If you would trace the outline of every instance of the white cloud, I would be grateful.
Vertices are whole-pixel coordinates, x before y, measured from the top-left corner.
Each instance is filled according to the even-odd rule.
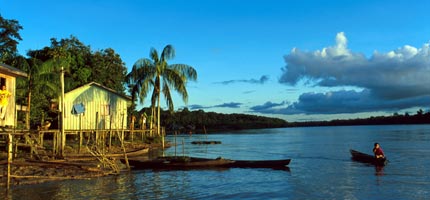
[[[418,97],[430,94],[430,62],[429,43],[424,44],[421,48],[417,48],[407,45],[386,53],[380,53],[375,51],[371,57],[367,59],[364,54],[352,52],[347,46],[348,41],[343,32],[337,34],[336,39],[336,44],[313,52],[302,51],[297,48],[293,48],[291,52],[284,57],[286,65],[282,70],[282,75],[279,82],[285,84],[294,85],[303,79],[312,82],[317,85],[329,87],[342,86],[353,86],[369,90],[370,93],[376,97],[389,100]]]

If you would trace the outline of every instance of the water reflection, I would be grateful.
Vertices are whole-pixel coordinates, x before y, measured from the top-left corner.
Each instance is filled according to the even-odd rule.
[[[382,170],[384,170],[384,166],[375,166],[375,175],[378,176],[383,176],[384,175],[384,171]]]
[[[286,159],[291,158],[290,166],[284,170],[262,169],[239,169],[172,171],[157,171],[147,170],[89,180],[62,181],[37,185],[13,187],[10,195],[0,190],[0,196],[9,200],[26,199],[38,200],[63,199],[250,199],[375,199],[427,199],[430,195],[430,173],[428,169],[430,162],[428,158],[430,142],[430,126],[367,126],[272,129],[266,134],[256,134],[266,130],[247,131],[242,134],[213,134],[203,137],[207,140],[220,140],[223,144],[205,146],[189,144],[191,140],[196,140],[197,135],[183,137],[185,143],[179,142],[176,153],[191,156],[212,158],[221,157],[240,160]],[[386,167],[377,167],[351,161],[350,148],[365,149],[375,141],[382,141],[386,152],[392,161]],[[166,151],[167,156],[175,154],[175,147]]]

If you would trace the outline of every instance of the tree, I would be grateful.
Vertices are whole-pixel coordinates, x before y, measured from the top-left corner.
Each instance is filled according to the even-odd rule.
[[[127,69],[124,63],[121,59],[119,55],[113,49],[109,48],[108,49],[100,50],[92,54],[90,61],[91,70],[91,74],[88,79],[97,82],[105,86],[115,90],[120,93],[125,94],[124,91],[125,90],[123,82],[127,73]]]
[[[418,117],[419,116],[423,115],[424,111],[421,109],[420,108],[417,112]]]
[[[160,56],[159,56],[157,51],[151,47],[150,56],[151,59],[144,58],[137,61],[133,66],[133,68],[127,76],[127,81],[132,87],[133,97],[138,96],[141,103],[152,88],[151,105],[152,108],[157,107],[157,133],[160,134],[160,99],[161,93],[164,95],[169,111],[173,112],[174,106],[171,91],[172,88],[178,92],[184,102],[187,103],[188,99],[188,94],[186,89],[186,85],[189,79],[193,81],[197,80],[197,71],[192,67],[185,64],[173,64],[169,65],[167,61],[175,57],[175,51],[172,45],[167,45],[163,50]]]
[[[29,50],[28,55],[31,67],[25,70],[30,76],[29,84],[34,100],[31,104],[32,106],[32,119],[39,119],[46,113],[51,114],[52,119],[56,119],[57,113],[50,111],[50,100],[58,98],[60,93],[59,81],[60,79],[60,66],[64,67],[66,72],[64,76],[65,82],[65,92],[69,91],[93,81],[94,81],[113,89],[120,93],[125,94],[124,88],[124,84],[126,72],[126,68],[119,55],[109,48],[105,50],[97,51],[93,53],[90,47],[80,42],[76,37],[72,36],[69,38],[58,40],[54,38],[51,39],[51,45],[38,50]],[[41,121],[32,121],[33,127],[35,123],[39,123]]]
[[[17,54],[17,46],[19,42],[18,41],[22,40],[22,39],[18,31],[24,28],[19,24],[20,23],[16,20],[10,20],[4,19],[0,14],[0,62],[4,62],[4,61],[13,57]]]

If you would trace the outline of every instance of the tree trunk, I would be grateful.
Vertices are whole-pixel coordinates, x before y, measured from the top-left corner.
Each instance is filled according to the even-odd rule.
[[[157,110],[157,134],[160,135],[160,96],[161,94],[158,95]]]
[[[29,88],[27,103],[26,118],[26,129],[28,129],[29,131],[30,127],[30,115],[31,99],[31,91]]]

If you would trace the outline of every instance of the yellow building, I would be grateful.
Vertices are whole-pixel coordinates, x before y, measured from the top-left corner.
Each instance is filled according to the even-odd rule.
[[[6,108],[6,114],[4,120],[0,119],[1,123],[0,125],[3,126],[10,126],[15,127],[16,125],[16,110],[17,108],[15,95],[16,93],[16,78],[19,77],[24,77],[22,78],[28,77],[26,73],[14,67],[4,64],[0,63],[0,87],[4,85],[6,86],[6,90],[10,92],[11,94],[9,98],[8,96],[8,104]]]

